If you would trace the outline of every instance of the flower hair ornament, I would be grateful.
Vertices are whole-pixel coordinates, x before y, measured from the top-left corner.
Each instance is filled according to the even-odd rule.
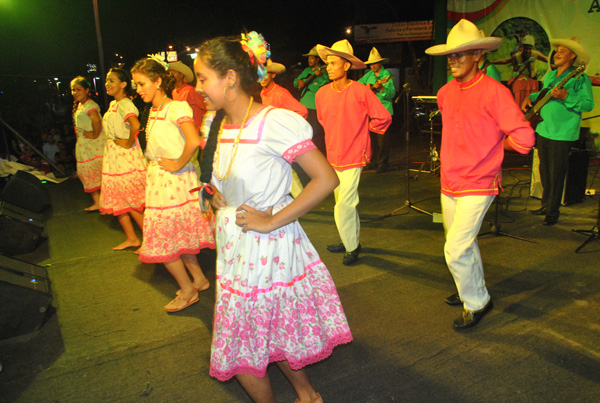
[[[265,65],[271,54],[269,45],[265,40],[263,36],[255,31],[246,34],[242,33],[240,42],[244,51],[248,53],[250,62],[253,66],[257,63],[258,82],[263,81],[267,74]]]
[[[165,68],[165,70],[168,70],[168,65],[165,61],[163,57],[159,54],[149,54],[147,55],[148,59],[151,59],[155,61]]]

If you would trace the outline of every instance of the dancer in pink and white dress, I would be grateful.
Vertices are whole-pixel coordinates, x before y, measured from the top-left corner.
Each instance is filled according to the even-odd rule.
[[[175,79],[167,73],[166,63],[156,56],[140,60],[131,70],[137,91],[148,106],[140,122],[146,136],[146,148],[145,153],[148,161],[143,235],[144,239],[140,251],[140,261],[147,263],[163,263],[178,283],[180,288],[175,298],[163,308],[168,312],[177,312],[199,301],[198,292],[209,289],[209,282],[204,275],[195,255],[203,248],[215,248],[213,225],[201,212],[197,190],[199,185],[196,173],[191,161],[201,142],[197,128],[194,124],[192,108],[185,102],[174,101],[168,97],[174,87]],[[188,272],[193,276],[193,282],[189,278]]]
[[[265,74],[264,64],[268,54],[268,46],[260,34],[252,32],[241,37],[217,38],[202,44],[195,62],[195,73],[198,80],[197,90],[204,94],[208,109],[218,111],[212,123],[202,163],[202,182],[210,182],[216,189],[212,204],[217,208],[217,294],[214,318],[210,374],[220,380],[227,380],[235,376],[253,400],[259,402],[275,402],[267,370],[268,363],[276,363],[293,385],[300,402],[323,402],[312,386],[303,368],[328,357],[335,346],[352,341],[352,336],[339,297],[331,276],[297,219],[320,203],[339,183],[336,174],[311,140],[312,128],[302,117],[290,111],[261,105],[250,96],[261,74]],[[312,179],[295,200],[289,194],[292,178],[291,164],[297,162]]]
[[[71,91],[74,98],[73,117],[74,125],[77,139],[76,148],[77,173],[83,185],[85,192],[91,194],[93,201],[92,205],[83,210],[94,211],[99,209],[100,205],[100,196],[102,177],[102,160],[106,138],[102,129],[102,120],[100,116],[100,108],[98,104],[90,98],[91,85],[85,77],[79,76],[71,81]]]
[[[103,161],[102,182],[102,190],[100,200],[100,212],[106,214],[112,214],[117,217],[126,235],[126,240],[111,249],[120,250],[132,247],[138,248],[141,243],[135,232],[131,218],[142,228],[144,207],[146,178],[146,161],[143,155],[136,137],[140,124],[138,118],[139,113],[130,98],[133,94],[130,76],[125,70],[114,68],[108,72],[105,86],[107,94],[116,98],[111,103],[103,119],[103,126],[108,138],[106,143]]]

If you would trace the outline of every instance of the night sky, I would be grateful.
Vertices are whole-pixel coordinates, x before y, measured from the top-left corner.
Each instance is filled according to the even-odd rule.
[[[345,37],[344,29],[348,26],[367,23],[383,23],[432,19],[434,0],[326,1],[242,1],[222,0],[218,1],[162,0],[98,0],[101,29],[106,67],[110,67],[116,53],[123,55],[128,66],[148,53],[165,50],[170,43],[182,52],[185,45],[194,46],[213,36],[237,34],[245,29],[258,31],[271,43],[273,58],[289,64],[304,60],[299,56],[317,43],[328,45]],[[1,25],[0,50],[2,57],[0,76],[74,76],[85,72],[85,63],[99,63],[93,5],[93,0],[0,0],[0,17]]]

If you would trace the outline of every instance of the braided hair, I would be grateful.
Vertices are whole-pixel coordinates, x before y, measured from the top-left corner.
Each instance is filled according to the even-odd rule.
[[[206,66],[215,71],[220,78],[224,77],[229,70],[233,70],[237,73],[242,91],[248,94],[252,94],[257,89],[258,83],[257,63],[253,63],[249,57],[249,53],[243,49],[239,36],[233,36],[229,37],[217,37],[206,42],[201,45],[198,52],[198,57]],[[225,115],[224,110],[218,110],[211,125],[207,142],[202,155],[201,164],[201,174],[200,181],[209,185],[212,177],[214,157],[217,145],[218,133]],[[211,190],[209,190],[205,187],[202,192],[204,198],[208,199],[212,198]]]

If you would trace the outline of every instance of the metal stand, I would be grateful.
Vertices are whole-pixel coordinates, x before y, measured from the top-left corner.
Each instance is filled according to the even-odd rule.
[[[433,120],[436,115],[440,113],[439,109],[429,113],[430,133],[429,150],[428,161],[424,161],[418,171],[421,172],[433,174],[438,172],[440,168],[440,161],[438,151],[433,139]],[[423,170],[423,167],[429,162],[429,170]]]
[[[415,210],[419,212],[433,216],[433,213],[427,211],[413,205],[410,199],[410,179],[411,181],[409,165],[409,151],[410,125],[409,127],[410,111],[409,105],[410,101],[410,88],[408,83],[404,83],[403,89],[405,96],[404,114],[405,126],[405,164],[406,186],[406,198],[405,204],[401,207],[392,211],[388,216],[392,216],[406,208]]]
[[[499,214],[499,194],[497,194],[495,202],[495,209],[494,222],[488,222],[490,229],[488,232],[483,233],[479,235],[479,237],[484,236],[490,234],[497,236],[504,236],[523,241],[532,243],[536,243],[535,241],[508,233],[501,231],[501,228],[498,222]]]
[[[599,205],[597,214],[597,218],[596,225],[590,230],[574,230],[572,231],[584,235],[589,235],[588,239],[575,250],[575,253],[577,253],[585,246],[589,243],[594,240],[600,240],[600,229],[599,231],[600,223],[600,196],[599,199]]]

